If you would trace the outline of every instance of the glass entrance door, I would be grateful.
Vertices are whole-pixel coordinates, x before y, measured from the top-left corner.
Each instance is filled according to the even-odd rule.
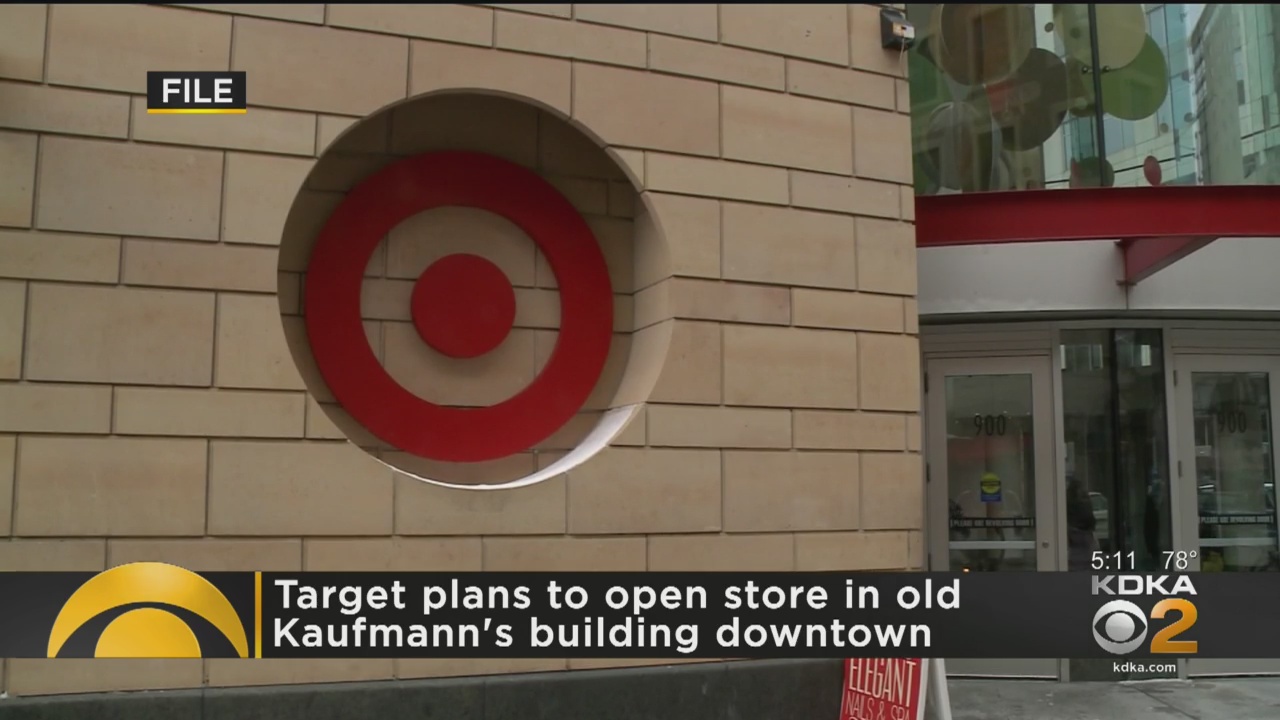
[[[1053,454],[1051,364],[1048,357],[1020,357],[1016,358],[936,359],[927,364],[926,396],[929,527],[929,569],[936,571],[1004,572],[1057,570],[1056,492]],[[1036,677],[1058,677],[1058,660],[956,660],[947,662],[949,674]]]
[[[1181,356],[1175,364],[1177,400],[1181,531],[1181,549],[1195,554],[1190,569],[1205,572],[1280,572],[1280,542],[1277,537],[1276,476],[1275,446],[1279,438],[1273,422],[1273,409],[1280,406],[1280,359],[1261,356]],[[1280,673],[1280,660],[1188,660],[1188,675]]]

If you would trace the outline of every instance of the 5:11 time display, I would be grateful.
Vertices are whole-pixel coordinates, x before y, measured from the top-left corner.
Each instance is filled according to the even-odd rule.
[[[1126,552],[1105,553],[1100,551],[1095,551],[1092,555],[1091,565],[1093,570],[1097,571],[1106,570],[1120,571],[1129,570],[1136,570],[1136,555],[1134,551]]]

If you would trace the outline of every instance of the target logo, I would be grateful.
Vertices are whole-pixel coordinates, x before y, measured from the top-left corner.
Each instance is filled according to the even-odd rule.
[[[613,293],[605,258],[589,226],[565,197],[533,171],[493,156],[468,152],[437,152],[404,159],[384,168],[350,191],[319,233],[306,271],[304,312],[308,338],[319,373],[342,408],[374,436],[405,453],[441,462],[470,463],[499,459],[528,450],[553,435],[579,412],[603,373],[613,334]],[[365,335],[361,313],[361,293],[364,271],[380,242],[399,223],[419,213],[442,207],[462,207],[488,211],[515,224],[536,244],[554,274],[560,297],[561,318],[556,344],[543,370],[522,390],[506,400],[486,407],[451,407],[430,402],[406,390],[384,369]],[[507,276],[489,260],[467,252],[436,259],[415,281],[408,310],[420,341],[444,356],[460,360],[481,358],[501,345],[513,328],[516,314],[516,294]]]

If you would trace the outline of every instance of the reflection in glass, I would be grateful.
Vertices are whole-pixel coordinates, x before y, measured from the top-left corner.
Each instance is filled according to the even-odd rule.
[[[1280,184],[1280,31],[1280,4],[958,4],[908,4],[908,15],[917,28],[918,41],[909,54],[917,193],[926,194],[1023,189],[1198,184]]]
[[[980,571],[1013,570],[1036,571],[1035,466],[1031,376],[1026,374],[952,376],[946,377],[947,477],[950,512],[949,527],[949,558],[951,569]]]
[[[1069,570],[1087,570],[1090,566],[1089,536],[1081,532],[1088,519],[1077,504],[1080,496],[1087,497],[1094,523],[1091,533],[1100,551],[1132,553],[1138,570],[1156,570],[1162,567],[1163,552],[1172,549],[1166,406],[1162,336],[1160,330],[1136,329],[1063,330],[1061,352],[1067,508]]]
[[[1192,386],[1199,527],[1201,571],[1260,571],[1280,569],[1278,554],[1274,481],[1274,462],[1271,445],[1270,388],[1267,373],[1191,373]]]

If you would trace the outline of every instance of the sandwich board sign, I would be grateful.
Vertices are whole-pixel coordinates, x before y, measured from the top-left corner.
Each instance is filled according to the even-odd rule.
[[[917,658],[872,659],[868,658],[852,658],[845,661],[840,720],[951,720],[949,696],[947,692],[944,661]],[[931,712],[926,715],[926,705]]]

